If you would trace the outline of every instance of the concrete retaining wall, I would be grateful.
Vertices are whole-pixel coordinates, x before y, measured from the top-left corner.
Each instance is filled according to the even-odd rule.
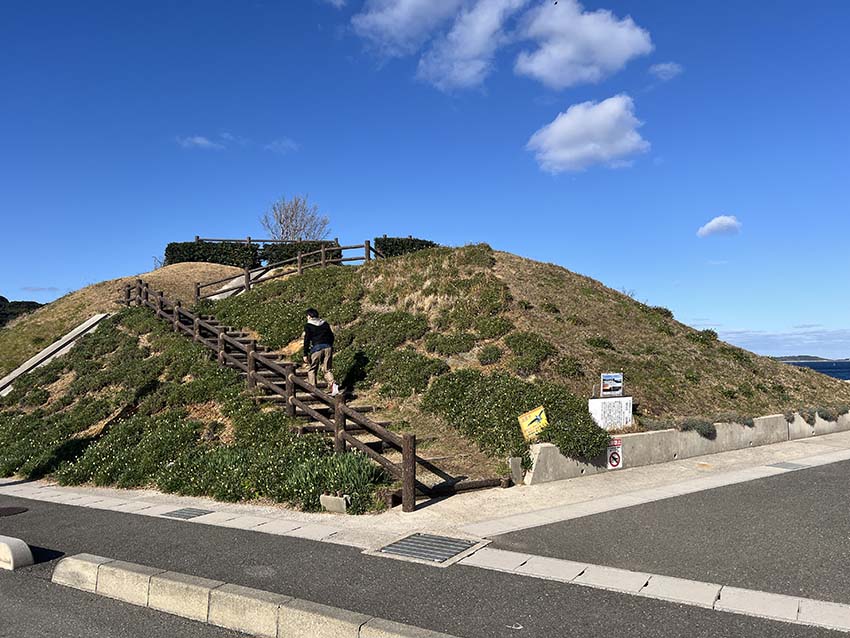
[[[789,423],[783,415],[773,415],[756,418],[752,427],[733,423],[716,423],[717,436],[713,439],[708,439],[693,431],[667,430],[619,435],[622,442],[623,467],[637,467],[798,439],[819,435],[850,430],[850,414],[843,415],[834,422],[825,421],[818,416],[814,425],[810,425],[799,415],[795,413],[793,422]],[[563,456],[555,445],[547,443],[531,445],[532,469],[526,473],[523,483],[531,485],[583,476],[607,471],[604,458],[591,463],[585,463]]]
[[[456,638],[449,635],[341,609],[273,593],[86,554],[61,559],[53,571],[52,582],[80,589],[198,621],[266,638],[284,637],[289,638]]]

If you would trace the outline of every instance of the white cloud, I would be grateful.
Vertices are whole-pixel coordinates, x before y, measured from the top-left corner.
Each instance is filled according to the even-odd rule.
[[[635,24],[631,17],[619,19],[606,9],[586,13],[581,4],[575,0],[562,0],[558,4],[546,3],[528,13],[522,36],[537,41],[538,49],[521,52],[516,60],[515,71],[520,74],[530,76],[553,88],[560,89],[582,83],[594,83],[623,68],[628,61],[637,56],[648,54],[653,48],[649,33]]]
[[[432,35],[434,30],[454,15],[462,5],[463,0],[366,0],[363,10],[351,18],[355,32],[375,44],[385,55],[400,56],[415,53]]]
[[[220,150],[226,147],[224,144],[216,142],[204,136],[197,135],[193,136],[177,137],[176,140],[179,145],[184,148],[192,148],[208,150]]]
[[[325,0],[323,1],[327,3],[338,9],[342,8],[346,4],[346,0]]]
[[[269,143],[264,146],[264,149],[280,154],[285,154],[299,149],[299,145],[293,140],[289,138],[280,138]]]
[[[439,39],[419,61],[418,76],[443,90],[472,87],[481,84],[491,70],[493,58],[497,49],[504,41],[503,25],[506,19],[527,4],[527,0],[478,0],[472,7],[461,11],[448,34]]]
[[[626,165],[630,156],[648,151],[650,144],[640,136],[637,130],[642,124],[634,115],[633,101],[628,95],[620,94],[598,103],[589,101],[570,106],[565,112],[561,113],[551,122],[534,133],[527,144],[527,149],[533,151],[541,169],[553,173],[581,170],[595,164],[606,164],[613,167]]]
[[[660,63],[650,66],[649,73],[662,81],[667,81],[671,80],[682,73],[685,70],[683,66],[674,62],[667,62],[665,63]]]
[[[714,218],[698,229],[697,236],[701,238],[707,237],[713,235],[730,235],[737,234],[741,231],[742,223],[734,216],[722,215]]]

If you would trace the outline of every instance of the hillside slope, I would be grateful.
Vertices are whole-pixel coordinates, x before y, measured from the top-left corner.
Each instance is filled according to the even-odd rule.
[[[697,331],[675,320],[667,309],[649,307],[594,280],[551,264],[540,263],[478,245],[458,249],[438,248],[368,264],[360,268],[332,268],[262,285],[250,293],[206,306],[224,322],[254,331],[263,342],[291,354],[297,351],[305,307],[316,306],[338,329],[336,370],[345,383],[381,390],[385,396],[400,398],[426,390],[429,379],[451,370],[501,371],[521,380],[553,382],[581,398],[590,397],[602,371],[624,371],[628,392],[635,397],[637,415],[655,418],[710,416],[732,411],[749,417],[781,412],[803,406],[833,406],[850,403],[850,386],[810,370],[789,366],[724,343],[711,331]]]
[[[120,297],[119,290],[126,284],[142,278],[149,282],[153,290],[162,290],[169,296],[191,303],[194,294],[193,283],[197,281],[203,282],[238,274],[240,269],[216,264],[198,263],[180,263],[136,276],[120,278],[101,282],[70,293],[15,320],[0,329],[0,378],[4,375],[85,320],[97,313],[114,312],[117,307],[115,303]]]

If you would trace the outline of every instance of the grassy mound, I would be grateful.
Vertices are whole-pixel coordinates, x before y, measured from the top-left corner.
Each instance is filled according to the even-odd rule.
[[[133,283],[138,278],[134,276],[106,281],[80,289],[11,322],[0,330],[0,378],[94,314],[116,311],[115,303],[120,297],[120,291],[126,283]],[[153,290],[163,290],[167,296],[191,303],[194,293],[193,284],[239,274],[241,270],[233,267],[202,263],[186,263],[166,267],[138,276],[149,282]]]
[[[290,423],[281,412],[260,410],[245,394],[243,383],[233,371],[219,368],[198,345],[171,332],[146,309],[132,308],[106,320],[97,331],[83,338],[69,354],[19,380],[12,393],[0,401],[0,476],[19,474],[32,478],[52,475],[64,484],[112,485],[125,488],[151,486],[165,491],[189,495],[206,495],[222,500],[266,499],[289,503],[307,510],[317,510],[322,491],[352,494],[352,512],[362,512],[379,506],[375,494],[388,480],[381,470],[360,454],[334,455],[327,439],[318,435],[295,436],[290,433]]]
[[[484,244],[455,249],[436,248],[372,263],[359,268],[336,267],[258,286],[253,292],[205,306],[226,323],[254,331],[262,341],[300,358],[299,343],[305,307],[315,305],[334,326],[338,335],[335,371],[345,384],[405,402],[407,425],[415,430],[420,414],[435,414],[493,457],[524,449],[515,417],[543,402],[554,416],[551,432],[546,435],[571,456],[588,456],[603,447],[601,435],[589,422],[584,403],[602,371],[623,371],[640,417],[671,420],[729,412],[753,416],[782,412],[801,405],[838,405],[850,401],[850,386],[808,370],[788,366],[719,341],[712,331],[698,331],[676,321],[668,309],[648,306],[567,269],[493,251]],[[461,392],[454,381],[478,390]],[[580,431],[579,440],[570,440],[569,429]],[[561,394],[571,407],[556,407]],[[472,371],[474,376],[443,377]],[[517,400],[505,404],[500,396],[510,396]],[[450,385],[452,397],[443,396]]]

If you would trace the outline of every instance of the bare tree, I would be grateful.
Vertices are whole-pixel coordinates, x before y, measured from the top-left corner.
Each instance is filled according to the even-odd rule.
[[[329,218],[320,213],[317,205],[309,203],[308,196],[295,195],[290,199],[283,197],[274,203],[271,207],[260,219],[262,225],[272,239],[288,240],[292,241],[303,240],[321,240],[327,238],[329,231]]]

